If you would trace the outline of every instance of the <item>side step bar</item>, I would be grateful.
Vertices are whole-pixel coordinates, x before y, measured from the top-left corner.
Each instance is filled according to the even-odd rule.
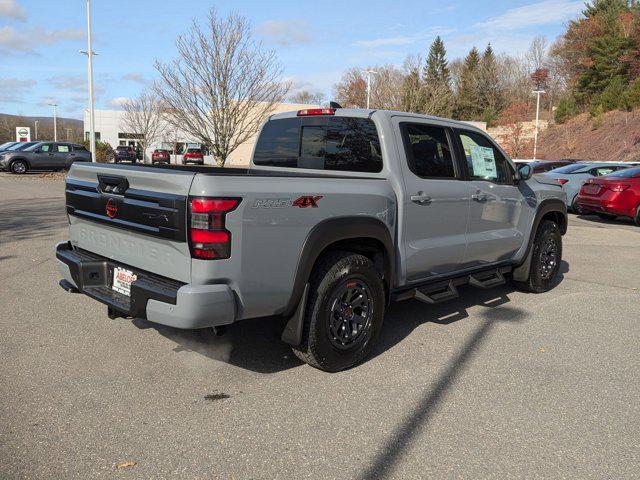
[[[406,300],[412,298],[430,304],[436,304],[459,297],[457,286],[468,284],[477,288],[487,289],[506,284],[506,280],[504,274],[509,272],[513,269],[508,266],[473,273],[434,283],[428,284],[405,291],[393,296],[396,301]]]

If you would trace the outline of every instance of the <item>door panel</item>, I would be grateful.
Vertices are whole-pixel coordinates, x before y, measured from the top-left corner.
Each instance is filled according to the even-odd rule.
[[[415,118],[403,119],[397,116],[394,126],[399,145],[404,147],[400,152],[405,187],[402,201],[404,213],[402,239],[405,255],[407,280],[411,282],[458,270],[464,257],[466,245],[466,232],[469,210],[469,184],[459,179],[460,171],[451,147],[450,135],[445,127]]]
[[[470,210],[467,237],[468,243],[463,268],[472,267],[511,259],[522,245],[528,212],[524,203],[525,198],[516,184],[514,170],[506,158],[490,139],[477,132],[457,130],[458,148],[464,156],[471,192]]]
[[[38,169],[39,168],[50,168],[55,166],[55,161],[54,144],[48,143],[40,146],[38,151],[33,154],[31,160],[30,158],[32,168]]]

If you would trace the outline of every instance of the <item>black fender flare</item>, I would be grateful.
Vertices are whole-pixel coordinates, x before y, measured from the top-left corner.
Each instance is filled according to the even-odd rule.
[[[381,220],[371,217],[339,217],[325,220],[317,224],[308,234],[301,249],[297,264],[293,288],[289,301],[282,314],[285,317],[290,317],[282,337],[285,342],[294,345],[299,345],[304,317],[304,310],[310,276],[317,259],[327,247],[339,241],[358,238],[369,238],[377,240],[384,246],[384,279],[390,292],[393,287],[395,276],[395,249],[392,237],[388,227]]]
[[[512,275],[514,280],[519,281],[526,281],[529,276],[534,239],[540,223],[545,215],[553,212],[562,215],[563,221],[560,226],[561,235],[565,234],[567,230],[568,224],[567,207],[565,202],[559,199],[546,199],[539,204],[533,221],[528,240],[526,252],[521,263],[514,267]]]

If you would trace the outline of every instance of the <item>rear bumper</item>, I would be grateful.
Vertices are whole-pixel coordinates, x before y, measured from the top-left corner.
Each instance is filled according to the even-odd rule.
[[[621,201],[612,201],[606,198],[596,199],[592,197],[584,195],[580,195],[577,200],[577,203],[585,210],[589,211],[607,213],[622,216],[634,216],[634,208]]]
[[[236,306],[234,294],[227,285],[190,285],[124,265],[109,259],[84,250],[74,249],[69,242],[61,242],[56,245],[56,257],[58,261],[58,267],[67,287],[72,286],[82,293],[108,306],[122,314],[181,329],[197,329],[229,324],[234,322],[236,314]],[[127,296],[112,290],[114,266],[121,266],[131,270],[137,275],[137,280],[131,284],[131,297]]]

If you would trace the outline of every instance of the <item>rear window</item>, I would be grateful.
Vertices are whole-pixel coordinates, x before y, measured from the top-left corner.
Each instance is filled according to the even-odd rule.
[[[132,147],[122,146],[117,146],[116,149],[117,150],[123,151],[124,150],[128,150]]]
[[[552,170],[555,173],[571,173],[584,168],[587,166],[583,164],[573,164],[565,166]]]
[[[340,171],[367,172],[380,172],[382,168],[382,159],[379,138],[373,121],[365,118],[331,117],[330,116],[281,119],[267,122],[262,131],[255,150],[254,161],[255,165]]]

